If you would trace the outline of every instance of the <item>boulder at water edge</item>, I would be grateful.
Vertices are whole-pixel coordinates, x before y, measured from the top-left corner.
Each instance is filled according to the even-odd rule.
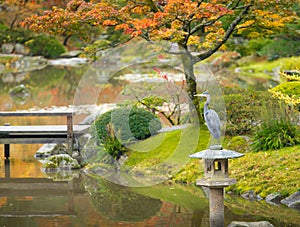
[[[266,200],[267,203],[274,205],[280,204],[280,202],[283,198],[283,196],[279,193],[273,193],[269,195],[268,195],[265,200]]]
[[[290,208],[294,208],[295,209],[300,210],[300,191],[297,191],[297,192],[286,198],[282,200],[281,201],[282,204],[284,204]]]
[[[232,221],[228,227],[273,227],[273,226],[270,222],[266,221],[256,222],[245,222],[233,221],[233,223]]]
[[[67,154],[57,154],[59,155],[54,155],[50,157],[49,157],[42,162],[43,163],[42,167],[51,171],[52,170],[66,170],[79,169],[80,167],[80,166],[77,160],[71,157]]]
[[[58,154],[67,154],[67,149],[65,145],[63,144],[57,144],[47,143],[49,144],[45,144],[41,147],[39,149],[36,153],[35,156],[35,158],[43,158]]]

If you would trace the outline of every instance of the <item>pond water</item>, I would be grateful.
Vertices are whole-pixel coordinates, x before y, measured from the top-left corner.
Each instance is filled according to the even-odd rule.
[[[142,188],[131,188],[113,184],[98,177],[91,176],[81,171],[75,171],[71,173],[46,173],[42,171],[40,163],[34,158],[34,154],[43,145],[39,144],[20,145],[11,145],[11,157],[8,165],[1,154],[0,161],[0,226],[22,227],[31,226],[99,226],[103,227],[120,226],[180,226],[184,227],[191,226],[209,226],[208,200],[200,189],[194,186],[170,185],[166,183]],[[0,84],[0,110],[5,111],[37,109],[60,109],[71,108],[74,103],[74,97],[79,83],[86,70],[85,66],[76,68],[64,67],[48,67],[44,69],[20,75],[19,74],[1,75]],[[237,197],[226,195],[225,204],[225,225],[235,220],[246,221],[269,221],[276,226],[300,226],[300,212],[282,207],[270,205],[263,202],[251,202]],[[55,117],[45,117],[41,118],[29,117],[27,118],[8,118],[0,119],[0,124],[8,123],[17,125],[26,124],[61,124],[65,122],[65,118]],[[117,98],[122,87],[120,83],[102,85],[100,80],[95,80],[101,87],[101,97],[97,97],[97,104],[106,104],[113,103]],[[10,89],[23,83],[30,91],[30,97],[21,100],[9,94]],[[80,121],[95,107],[89,102],[76,121]],[[96,87],[85,87],[86,95]],[[3,144],[0,148],[3,151]]]

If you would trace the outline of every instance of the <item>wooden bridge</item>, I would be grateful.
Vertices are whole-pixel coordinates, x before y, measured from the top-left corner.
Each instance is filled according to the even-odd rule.
[[[90,125],[73,125],[73,117],[76,113],[69,111],[58,112],[52,111],[25,111],[11,112],[5,111],[7,112],[0,112],[0,117],[29,117],[34,116],[38,117],[47,116],[66,116],[66,125],[24,125],[20,126],[7,124],[3,126],[0,126],[0,144],[4,144],[4,156],[8,159],[10,155],[10,144],[31,144],[35,143],[39,144],[48,143],[62,143],[66,142],[68,146],[68,153],[71,154],[73,150],[73,145],[76,138],[81,135],[88,131]]]

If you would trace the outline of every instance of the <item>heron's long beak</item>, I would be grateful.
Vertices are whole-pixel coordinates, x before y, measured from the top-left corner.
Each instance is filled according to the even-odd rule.
[[[204,97],[206,96],[202,94],[196,94],[193,96],[197,96]]]

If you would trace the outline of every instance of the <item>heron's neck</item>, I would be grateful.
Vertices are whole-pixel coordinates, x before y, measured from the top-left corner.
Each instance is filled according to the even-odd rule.
[[[210,97],[208,96],[206,101],[204,105],[204,112],[207,112],[208,111],[208,107],[210,102]]]
[[[204,112],[207,112],[208,111],[208,107],[209,103],[207,101],[204,105]]]

